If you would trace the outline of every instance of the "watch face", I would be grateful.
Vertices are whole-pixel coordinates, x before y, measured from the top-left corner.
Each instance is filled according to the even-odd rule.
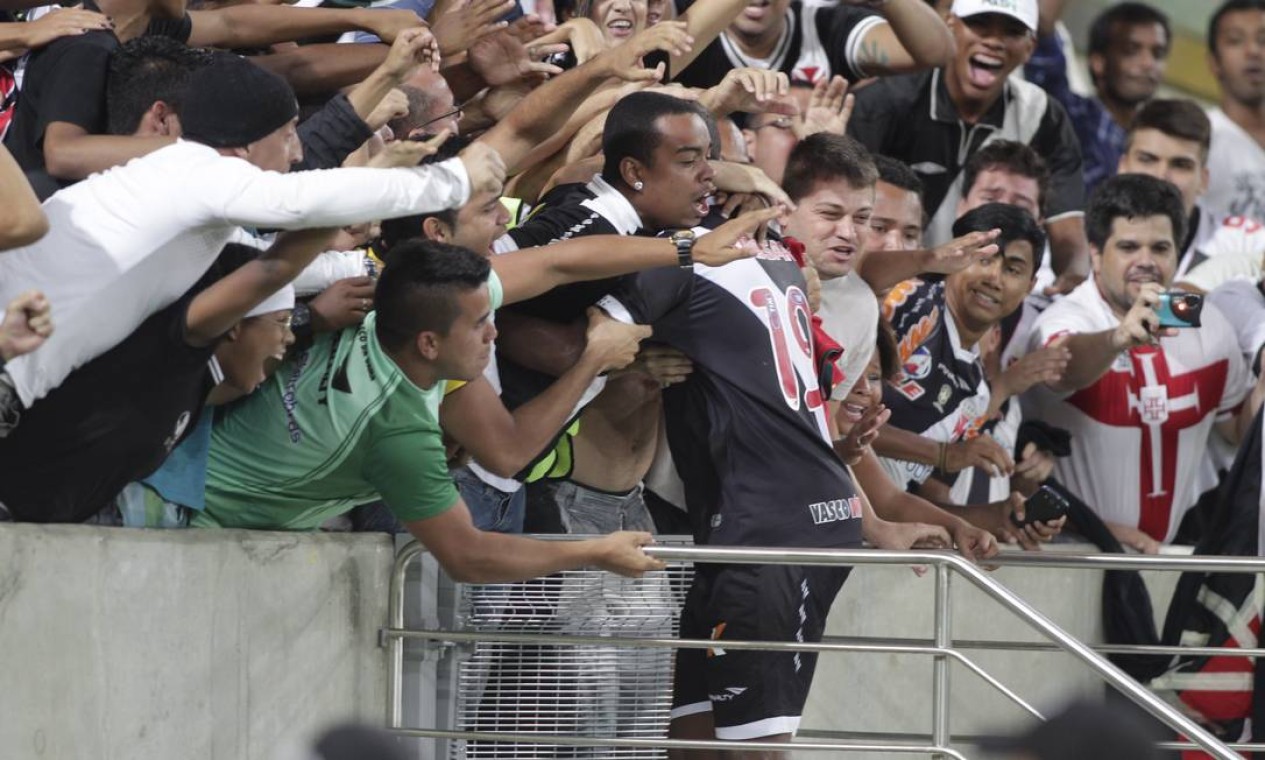
[[[695,237],[693,230],[678,230],[672,234],[670,238],[673,242],[684,241],[692,241]]]

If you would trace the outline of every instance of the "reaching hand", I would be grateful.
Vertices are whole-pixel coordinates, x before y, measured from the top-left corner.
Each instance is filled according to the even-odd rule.
[[[1061,379],[1071,359],[1071,354],[1066,345],[1066,338],[1062,336],[1041,349],[1030,352],[1002,371],[994,383],[1000,392],[1008,396],[1020,395],[1035,385],[1046,383],[1056,383]]]
[[[990,436],[986,434],[972,439],[948,444],[945,453],[945,472],[954,473],[970,467],[980,467],[995,477],[1011,473],[1014,468],[1013,460],[1003,447]]]
[[[26,291],[15,298],[9,303],[5,311],[3,323],[0,323],[0,358],[7,361],[35,350],[41,346],[52,333],[51,306],[46,297],[40,291]]]
[[[420,66],[429,66],[437,72],[440,60],[438,44],[430,30],[422,26],[416,26],[402,32],[397,36],[379,70],[395,83],[401,83],[408,79]]]
[[[596,540],[597,546],[597,555],[595,564],[603,570],[628,577],[640,577],[647,571],[663,569],[665,565],[661,560],[650,557],[641,548],[655,542],[649,533],[641,532],[619,531]]]
[[[566,50],[565,44],[527,45],[507,28],[481,38],[469,47],[469,61],[471,67],[489,86],[496,87],[511,84],[530,79],[539,82],[551,75],[562,74],[562,69],[541,59]]]
[[[677,21],[666,21],[644,30],[623,43],[606,51],[608,70],[610,75],[627,81],[662,80],[666,70],[662,63],[654,69],[643,68],[641,60],[644,56],[656,50],[677,56],[684,55],[692,50],[694,38],[688,34],[685,22]]]
[[[560,25],[553,31],[543,35],[534,40],[534,44],[545,44],[568,43],[575,56],[577,64],[582,64],[606,51],[608,47],[602,32],[593,21],[585,17],[575,17]]]
[[[995,256],[1000,248],[995,242],[1002,231],[996,229],[985,232],[973,232],[932,249],[931,258],[925,271],[948,275],[963,271],[981,258]]]
[[[759,246],[753,236],[764,225],[784,212],[783,207],[774,207],[747,213],[720,226],[710,233],[700,237],[695,241],[692,252],[694,263],[717,267],[735,261],[753,257],[759,253]]]
[[[347,327],[360,324],[369,311],[373,309],[374,279],[368,276],[358,276],[337,281],[324,290],[309,303],[313,332],[332,332],[341,330]]]
[[[504,161],[496,150],[483,142],[474,142],[458,154],[470,177],[471,193],[486,192],[499,194],[503,188],[507,173]]]
[[[801,140],[813,134],[821,133],[844,134],[855,104],[855,97],[848,92],[849,82],[842,77],[837,75],[828,80],[824,78],[818,81],[814,86],[809,105],[802,118],[793,122],[797,137]]]
[[[413,167],[417,166],[427,157],[435,154],[450,135],[449,130],[443,130],[438,134],[423,142],[405,139],[395,141],[387,145],[367,162],[366,166],[374,168],[392,168]]]
[[[745,164],[723,161],[713,161],[714,176],[712,182],[716,190],[731,193],[752,193],[764,196],[774,202],[793,210],[794,204],[787,193],[761,169],[753,164]]]
[[[882,404],[876,404],[865,411],[860,420],[853,424],[848,433],[834,442],[834,449],[842,461],[849,466],[855,466],[862,458],[878,435],[883,425],[890,419],[891,411]]]
[[[645,325],[632,325],[613,320],[597,307],[590,307],[587,311],[589,321],[586,336],[585,354],[597,361],[601,372],[627,367],[636,358],[639,351],[640,342],[651,335],[652,327]]]
[[[433,21],[431,28],[439,46],[440,54],[445,57],[456,56],[468,50],[477,40],[506,28],[507,23],[498,20],[515,7],[513,0],[452,0],[452,2],[442,2],[433,9],[430,17]]]
[[[642,347],[636,359],[636,365],[655,380],[661,389],[685,381],[693,370],[693,363],[685,354],[671,347],[660,345],[647,345]]]
[[[783,72],[757,68],[737,68],[729,71],[718,85],[707,90],[703,99],[711,111],[718,116],[724,116],[734,112],[771,112],[789,115],[798,114],[799,110],[794,100],[789,98],[789,79]]]

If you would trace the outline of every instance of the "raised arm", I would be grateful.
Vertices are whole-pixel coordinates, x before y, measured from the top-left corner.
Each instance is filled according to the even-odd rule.
[[[499,123],[480,139],[498,151],[505,161],[510,174],[535,147],[563,128],[572,114],[573,106],[590,96],[597,87],[612,77],[630,81],[640,81],[660,78],[658,72],[642,68],[640,62],[643,56],[656,49],[672,52],[687,50],[691,42],[682,22],[662,22],[622,44],[604,52],[582,65],[539,87],[526,97]]]
[[[876,8],[888,23],[876,26],[867,33],[858,48],[856,64],[870,77],[897,74],[946,65],[954,54],[955,44],[952,35],[945,22],[925,0],[887,0]],[[853,4],[869,4],[863,0],[844,0]]]
[[[748,4],[749,0],[698,0],[677,19],[686,23],[686,31],[695,41],[693,49],[683,53],[670,55],[667,78],[673,79],[686,69],[710,43],[716,39],[734,20]]]
[[[186,341],[193,346],[207,346],[230,329],[250,311],[293,280],[325,249],[338,230],[332,229],[311,229],[282,234],[273,245],[256,259],[245,264],[212,285],[194,298],[189,307],[186,323]]]
[[[1001,230],[993,230],[986,232],[973,232],[933,249],[912,251],[871,251],[862,256],[856,266],[856,271],[875,293],[882,296],[898,283],[917,277],[925,273],[953,274],[966,268],[979,258],[996,255],[998,248],[994,242]]]

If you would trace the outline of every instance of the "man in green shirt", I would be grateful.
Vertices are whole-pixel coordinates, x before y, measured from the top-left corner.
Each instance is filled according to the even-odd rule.
[[[320,338],[312,348],[285,362],[263,388],[234,408],[215,428],[210,453],[205,510],[193,525],[271,529],[311,529],[358,504],[381,498],[455,579],[470,582],[498,582],[534,577],[577,566],[592,565],[632,576],[662,566],[638,548],[652,541],[648,533],[620,532],[587,542],[541,542],[476,530],[449,477],[437,414],[447,380],[472,380],[482,375],[496,333],[491,316],[508,292],[512,300],[526,299],[564,282],[597,278],[677,262],[677,246],[665,239],[592,237],[550,246],[545,251],[496,257],[496,267],[506,278],[504,286],[487,259],[464,248],[428,241],[407,243],[394,249],[375,292],[375,309],[361,325]],[[752,254],[754,247],[737,242],[780,211],[772,208],[733,220],[694,244],[696,261],[714,266]],[[628,363],[649,328],[620,326],[586,348],[600,352],[586,365],[592,374]]]

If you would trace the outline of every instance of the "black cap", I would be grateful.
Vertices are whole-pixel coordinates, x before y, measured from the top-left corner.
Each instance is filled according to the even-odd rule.
[[[215,54],[213,62],[193,73],[180,115],[183,138],[213,147],[243,147],[264,137],[287,124],[298,115],[298,106],[293,90],[283,78],[254,64],[240,56],[228,53]]]

